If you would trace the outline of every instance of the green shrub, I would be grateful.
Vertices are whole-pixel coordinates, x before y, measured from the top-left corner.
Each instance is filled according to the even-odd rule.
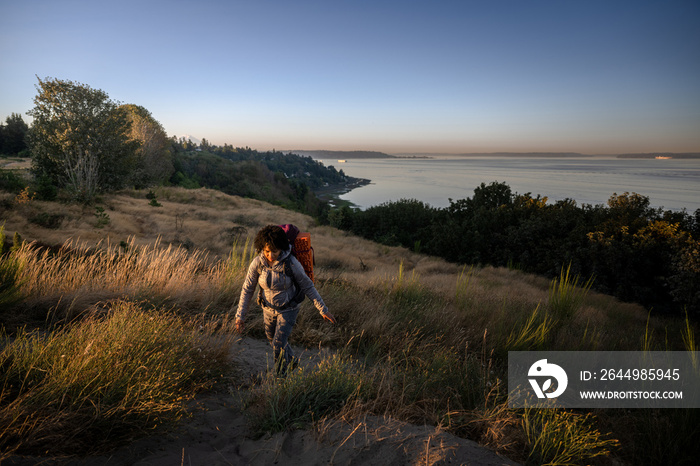
[[[104,208],[100,206],[95,206],[95,216],[97,220],[95,226],[97,228],[101,228],[106,225],[110,223],[110,216],[106,213]]]
[[[0,190],[9,192],[14,193],[19,193],[26,185],[26,181],[16,174],[11,171],[0,169]]]
[[[62,222],[65,216],[61,214],[51,214],[46,212],[42,212],[28,219],[33,223],[48,229],[56,229],[60,228]]]

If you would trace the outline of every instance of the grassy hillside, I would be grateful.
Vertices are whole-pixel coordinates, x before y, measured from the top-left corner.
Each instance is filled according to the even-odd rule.
[[[694,331],[685,321],[649,319],[645,309],[590,291],[583,278],[562,276],[554,281],[503,268],[460,266],[403,249],[383,246],[316,223],[310,217],[257,201],[205,189],[159,188],[149,200],[144,191],[126,191],[103,197],[96,206],[65,205],[0,194],[0,225],[4,226],[5,252],[1,264],[0,319],[8,334],[0,359],[2,381],[0,399],[1,451],[38,454],[83,454],[103,445],[64,442],[62,438],[93,438],[103,425],[120,420],[113,439],[118,442],[181,416],[184,402],[227,370],[219,365],[230,334],[229,310],[235,305],[250,257],[250,239],[265,224],[293,223],[312,234],[319,291],[338,321],[337,327],[323,322],[306,300],[292,337],[294,344],[333,347],[337,352],[312,371],[299,371],[285,380],[265,379],[245,395],[251,425],[260,433],[311,425],[325,417],[355,418],[369,414],[389,415],[403,421],[431,424],[480,443],[526,464],[680,464],[692,458],[699,421],[695,410],[583,411],[509,410],[506,402],[507,350],[680,350],[695,346]],[[129,375],[140,373],[146,361],[155,363],[147,374],[173,374],[177,385],[165,378],[138,384],[155,387],[150,392],[135,392]],[[118,369],[91,356],[94,348],[111,348],[125,364]],[[263,338],[261,312],[251,309],[247,333]],[[219,362],[209,375],[200,372],[202,356]],[[177,346],[180,356],[164,358]],[[176,392],[161,389],[175,385]]]

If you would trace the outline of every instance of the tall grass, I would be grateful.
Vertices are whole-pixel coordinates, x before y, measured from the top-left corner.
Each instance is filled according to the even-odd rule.
[[[527,408],[523,410],[522,423],[526,438],[529,452],[525,465],[568,465],[587,464],[589,460],[596,457],[608,455],[612,449],[619,445],[618,441],[600,433],[595,427],[591,414],[581,414],[559,409],[543,409]]]
[[[414,268],[409,275],[405,270],[404,262],[401,260],[396,277],[390,277],[378,287],[377,292],[384,295],[380,298],[384,304],[383,312],[387,313],[395,323],[411,327],[419,327],[425,330],[434,328],[439,316],[428,316],[425,311],[428,308],[437,308],[442,300],[430,289],[422,285],[419,275]]]
[[[266,380],[259,388],[253,391],[253,395],[249,401],[249,415],[254,431],[259,434],[266,432],[277,432],[292,428],[301,428],[321,419],[339,413],[347,404],[366,399],[372,384],[367,373],[361,365],[351,357],[339,353],[325,358],[317,366],[307,370],[300,368],[291,372],[286,378],[275,378],[274,371],[270,371]]]
[[[419,277],[415,270],[412,270],[410,276],[406,274],[405,269],[404,261],[402,260],[399,265],[399,268],[390,293],[400,300],[404,300],[411,301],[412,299],[421,297],[423,293],[420,284]]]
[[[20,263],[10,254],[7,255],[3,254],[5,239],[5,235],[4,224],[0,228],[0,308],[8,308],[20,301],[22,297],[22,293],[20,289],[21,281],[21,270]]]
[[[241,246],[238,239],[235,240],[228,257],[221,265],[221,270],[218,276],[221,281],[220,285],[223,289],[228,286],[237,285],[242,282],[244,278],[250,263],[256,254],[254,246],[247,236],[244,244]]]
[[[697,370],[698,368],[698,358],[697,354],[698,348],[695,338],[695,333],[693,328],[690,323],[686,310],[685,324],[681,335],[684,346],[686,350],[689,354],[691,358],[694,369]]]
[[[455,431],[462,428],[457,419],[450,419],[451,413],[463,413],[483,404],[487,394],[500,385],[499,376],[493,370],[490,360],[468,352],[466,348],[449,348],[433,340],[420,338],[417,331],[405,334],[403,340],[405,347],[402,353],[380,362],[384,371],[382,388],[377,390],[377,400],[376,409],[383,409],[406,420],[419,423],[428,421],[433,424],[450,424]]]
[[[551,312],[558,318],[564,318],[569,319],[579,310],[592,286],[593,282],[592,278],[583,283],[578,275],[571,277],[571,263],[565,270],[562,268],[559,279],[553,280],[550,287],[548,304]]]
[[[551,341],[557,323],[546,311],[542,311],[539,306],[533,312],[524,324],[515,328],[508,337],[505,344],[504,351],[533,351],[546,349]]]
[[[464,307],[464,303],[467,299],[469,295],[469,289],[470,283],[474,274],[474,266],[471,266],[468,271],[465,265],[461,270],[457,278],[455,293],[455,301],[459,307]]]
[[[103,450],[138,433],[177,419],[185,412],[184,402],[198,390],[209,385],[226,368],[230,342],[225,338],[214,338],[211,326],[183,322],[180,318],[164,310],[145,311],[136,303],[120,301],[110,305],[75,324],[45,333],[20,332],[13,340],[4,335],[5,344],[0,356],[0,451],[22,453],[81,454]]]
[[[31,244],[24,244],[9,256],[20,265],[19,282],[19,291],[32,302],[62,304],[66,318],[70,319],[84,308],[99,301],[121,298],[175,304],[184,309],[203,309],[213,306],[225,309],[231,305],[232,290],[241,285],[244,268],[242,260],[233,254],[228,261],[218,263],[209,259],[205,251],[189,251],[183,247],[165,246],[158,241],[151,245],[137,246],[132,238],[127,242],[120,244],[99,244],[95,247],[89,247],[84,244],[68,241],[58,249],[38,248]]]
[[[154,245],[140,247],[135,245],[133,238],[123,245],[106,244],[103,249],[100,244],[94,248],[68,240],[57,252],[49,249],[40,250],[28,243],[17,251],[16,256],[24,265],[25,293],[33,296],[95,291],[116,292],[136,297],[149,294],[168,295],[174,293],[186,283],[190,285],[195,284],[200,276],[207,271],[205,254],[197,251],[192,253],[183,248],[170,246],[163,248],[158,240]]]

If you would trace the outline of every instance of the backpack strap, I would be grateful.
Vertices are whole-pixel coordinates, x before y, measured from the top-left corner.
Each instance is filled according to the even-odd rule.
[[[284,267],[286,275],[290,277],[296,290],[294,297],[289,301],[297,305],[301,303],[304,299],[305,295],[297,281],[293,273],[291,263],[292,253],[284,260]]]

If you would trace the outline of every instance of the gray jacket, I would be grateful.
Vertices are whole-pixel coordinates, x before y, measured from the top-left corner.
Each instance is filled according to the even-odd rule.
[[[277,261],[270,267],[262,253],[255,257],[250,264],[241,292],[235,319],[244,319],[257,285],[259,284],[264,295],[265,301],[281,311],[294,309],[299,304],[289,304],[298,292],[291,277],[285,273],[284,261],[291,253],[291,246],[289,250],[283,251]],[[290,259],[291,271],[302,292],[311,300],[322,315],[327,313],[328,309],[310,278],[306,274],[300,263],[293,255]]]

